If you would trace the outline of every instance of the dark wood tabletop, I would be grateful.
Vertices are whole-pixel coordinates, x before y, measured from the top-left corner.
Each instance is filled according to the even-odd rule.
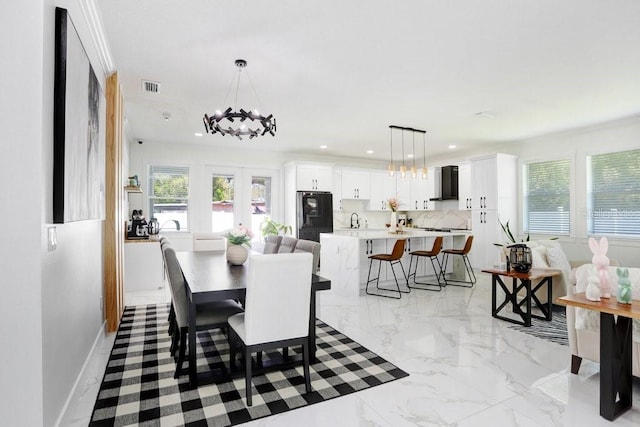
[[[180,251],[176,253],[191,295],[209,293],[234,294],[234,297],[244,296],[246,289],[246,281],[249,261],[239,266],[232,266],[226,262],[226,256],[224,252],[210,251]],[[312,273],[312,291],[327,290],[331,288],[331,281]],[[222,295],[220,299],[226,299],[230,297]]]

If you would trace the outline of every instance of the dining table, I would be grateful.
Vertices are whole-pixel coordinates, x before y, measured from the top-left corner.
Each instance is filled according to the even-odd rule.
[[[246,284],[250,262],[239,265],[232,265],[227,262],[225,252],[217,251],[178,251],[176,254],[184,276],[189,309],[188,314],[188,350],[189,382],[191,387],[197,387],[199,382],[196,359],[196,309],[199,304],[230,299],[243,301],[246,294]],[[316,292],[331,289],[331,281],[315,274],[311,275],[312,288],[310,304],[309,333],[308,345],[311,362],[315,361],[316,347]],[[286,275],[283,271],[282,279],[286,281]]]

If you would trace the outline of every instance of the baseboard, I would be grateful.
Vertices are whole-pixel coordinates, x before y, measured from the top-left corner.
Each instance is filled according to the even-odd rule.
[[[73,398],[80,382],[83,377],[87,367],[96,349],[106,338],[106,321],[105,319],[98,332],[92,346],[74,383],[59,415],[53,427],[59,427],[66,414],[66,413]]]

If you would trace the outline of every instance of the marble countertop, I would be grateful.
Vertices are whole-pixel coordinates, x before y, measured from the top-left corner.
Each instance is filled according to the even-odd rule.
[[[349,237],[354,237],[360,239],[387,239],[407,237],[416,237],[459,236],[472,234],[471,230],[453,230],[450,232],[440,232],[428,231],[412,228],[405,228],[403,233],[392,233],[387,230],[375,229],[364,229],[334,229],[334,233],[320,233],[323,235],[333,235]]]

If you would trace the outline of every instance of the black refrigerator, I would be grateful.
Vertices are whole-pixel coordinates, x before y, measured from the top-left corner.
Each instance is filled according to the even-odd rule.
[[[319,242],[319,233],[333,233],[333,219],[332,196],[331,192],[305,192],[297,191],[296,215],[297,237],[301,239]]]

